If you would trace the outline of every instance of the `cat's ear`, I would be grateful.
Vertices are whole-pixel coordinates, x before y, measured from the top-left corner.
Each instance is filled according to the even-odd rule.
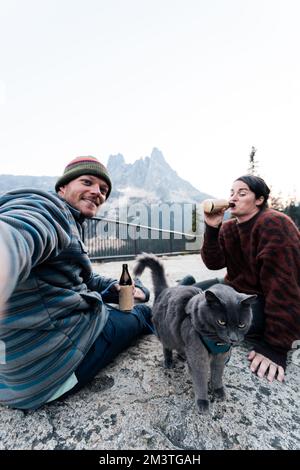
[[[205,297],[208,304],[211,305],[220,305],[221,303],[219,299],[214,292],[210,291],[211,290],[207,290],[203,293],[205,293]]]
[[[253,294],[254,295],[249,295],[243,294],[244,298],[241,300],[241,304],[246,305],[251,305],[256,301],[257,297],[257,295]]]

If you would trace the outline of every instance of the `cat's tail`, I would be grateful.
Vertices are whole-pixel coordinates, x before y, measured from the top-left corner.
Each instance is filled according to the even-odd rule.
[[[163,264],[155,255],[148,253],[142,253],[141,255],[137,256],[135,265],[133,271],[135,276],[138,276],[142,274],[145,268],[149,268],[151,270],[155,299],[162,291],[168,287],[168,285]]]

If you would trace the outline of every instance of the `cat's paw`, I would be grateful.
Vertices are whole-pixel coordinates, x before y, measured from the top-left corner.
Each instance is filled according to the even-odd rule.
[[[214,398],[218,401],[222,401],[224,400],[226,396],[224,387],[223,386],[219,388],[214,390],[213,392]]]
[[[174,366],[173,361],[169,359],[165,359],[163,364],[164,366],[164,368],[169,369],[173,368]]]
[[[167,369],[169,369],[173,367],[173,357],[172,350],[170,350],[166,348],[163,349],[164,363],[164,367]]]
[[[197,399],[196,405],[197,403],[198,412],[201,414],[207,414],[209,411],[209,404],[208,400],[205,400]]]

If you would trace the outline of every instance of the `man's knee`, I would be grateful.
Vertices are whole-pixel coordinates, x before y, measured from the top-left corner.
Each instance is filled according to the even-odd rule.
[[[150,307],[144,304],[137,304],[139,305],[135,305],[132,311],[132,314],[135,315],[138,320],[141,327],[141,333],[144,334],[154,333],[151,317],[152,317],[152,311]]]

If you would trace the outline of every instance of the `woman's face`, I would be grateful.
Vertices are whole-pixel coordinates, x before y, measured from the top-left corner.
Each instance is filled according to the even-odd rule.
[[[251,190],[247,184],[242,181],[238,180],[233,183],[230,195],[229,202],[233,203],[235,206],[230,208],[231,214],[237,218],[239,222],[243,222],[248,220],[254,216],[259,210],[264,201],[264,197],[262,196],[257,199],[255,193]]]

